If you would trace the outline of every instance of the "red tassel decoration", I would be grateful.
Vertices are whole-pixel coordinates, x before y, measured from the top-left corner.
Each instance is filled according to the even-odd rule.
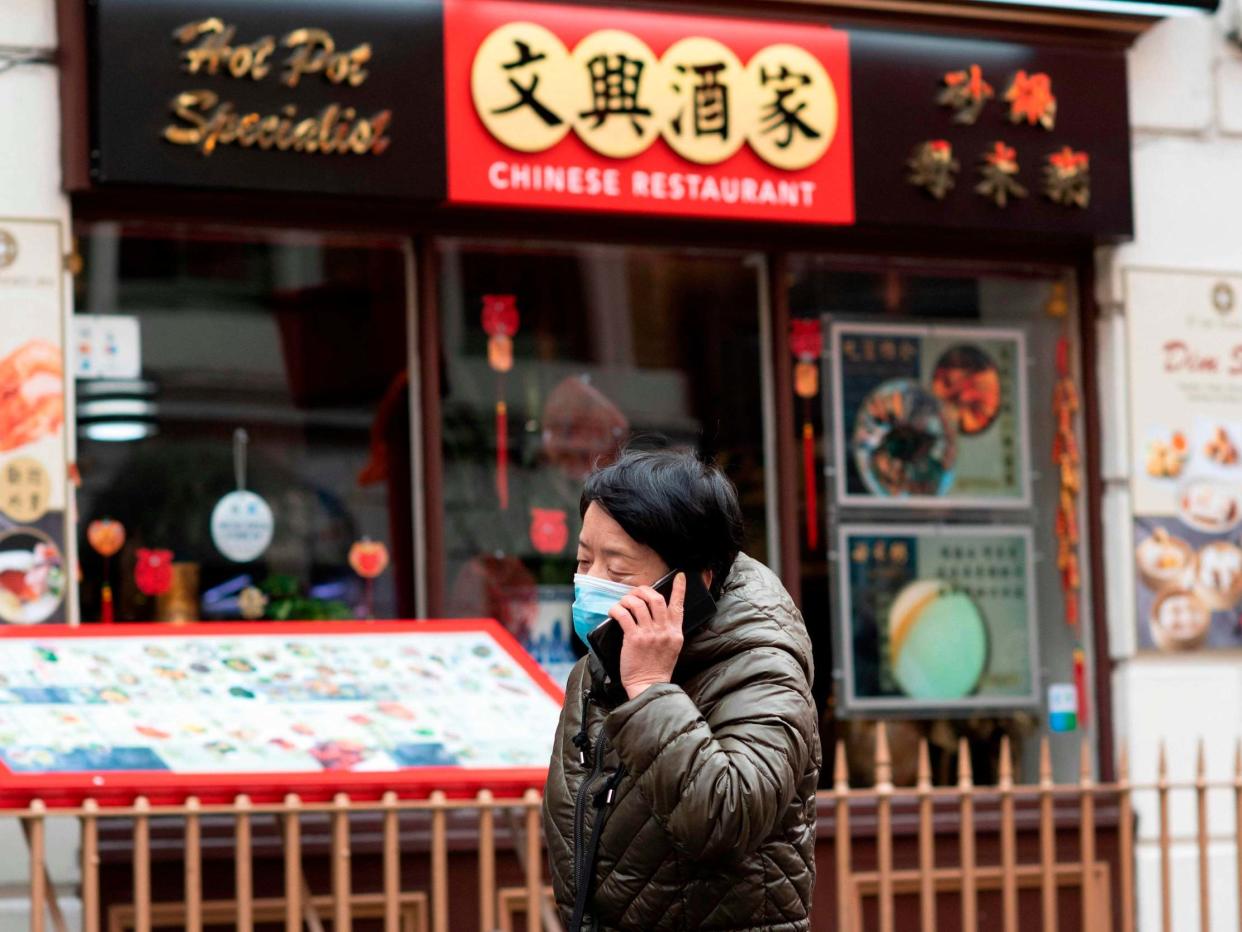
[[[1077,629],[1080,620],[1079,603],[1081,583],[1077,551],[1079,540],[1077,513],[1078,496],[1081,488],[1080,467],[1081,463],[1075,430],[1075,417],[1080,407],[1078,393],[1071,367],[1071,348],[1068,332],[1063,323],[1063,333],[1057,340],[1054,363],[1057,379],[1053,387],[1053,409],[1056,425],[1052,448],[1052,459],[1059,472],[1060,488],[1060,501],[1055,523],[1055,529],[1058,542],[1058,567],[1060,571],[1063,599],[1063,616],[1067,625]],[[1064,317],[1064,311],[1059,311],[1052,316]],[[1059,299],[1049,305],[1060,308]],[[1054,297],[1060,294],[1054,288]]]
[[[806,533],[808,550],[815,551],[818,547],[818,538],[819,528],[818,521],[817,488],[815,472],[815,439],[813,425],[808,421],[803,424],[802,436],[806,518]]]
[[[517,332],[520,320],[514,294],[491,294],[483,296],[482,326],[489,337],[488,348],[488,364],[497,374],[497,390],[499,396],[496,407],[496,489],[500,510],[507,510],[509,504],[507,407],[503,398],[504,384],[503,375],[512,369],[513,361],[513,337]]]
[[[508,468],[508,441],[507,408],[505,401],[498,401],[496,408],[496,488],[500,509],[507,510],[509,501]]]
[[[806,544],[809,551],[817,551],[819,544],[819,532],[817,494],[817,478],[815,468],[815,441],[814,428],[811,418],[811,402],[819,394],[819,362],[822,355],[823,339],[821,321],[813,319],[794,319],[790,323],[789,347],[797,362],[794,368],[794,390],[796,395],[803,400],[804,414],[802,434],[806,522]]]
[[[89,544],[103,559],[103,581],[101,593],[100,623],[111,624],[114,620],[113,594],[110,584],[110,559],[123,548],[126,537],[125,527],[119,522],[108,518],[103,518],[91,522],[87,530],[87,539]]]
[[[1079,648],[1074,651],[1073,657],[1074,675],[1074,682],[1077,695],[1077,714],[1080,727],[1085,729],[1089,713],[1088,697],[1086,680],[1085,655],[1083,649]]]

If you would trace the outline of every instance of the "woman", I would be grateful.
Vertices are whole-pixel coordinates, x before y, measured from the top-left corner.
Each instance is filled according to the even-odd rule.
[[[735,489],[722,472],[686,453],[629,452],[587,478],[581,499],[582,525],[575,582],[575,628],[581,638],[602,624],[621,626],[619,682],[611,681],[594,649],[572,671],[556,738],[545,794],[544,819],[557,904],[570,931],[738,930],[790,932],[807,931],[814,879],[815,798],[821,754],[811,689],[811,646],[802,618],[773,572],[741,553],[742,517]],[[686,573],[698,574],[716,601],[713,615],[683,638]],[[668,603],[650,585],[677,569]]]

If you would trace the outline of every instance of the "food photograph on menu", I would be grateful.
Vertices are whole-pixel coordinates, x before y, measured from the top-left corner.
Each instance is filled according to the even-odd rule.
[[[1027,528],[994,526],[916,527],[847,525],[840,528],[840,612],[846,685],[846,711],[894,710],[905,714],[944,709],[1008,709],[1036,707],[1038,698],[1031,532]]]
[[[846,505],[948,507],[1028,507],[1030,499],[1026,419],[1025,340],[1021,330],[832,323],[830,398],[838,500]]]
[[[1242,514],[1238,492],[1227,487],[1203,482],[1190,484],[1180,498],[1184,506],[1176,518],[1136,517],[1134,525],[1134,555],[1138,582],[1136,600],[1138,643],[1141,648],[1170,652],[1191,651],[1204,648],[1242,648],[1242,539],[1237,530]]]

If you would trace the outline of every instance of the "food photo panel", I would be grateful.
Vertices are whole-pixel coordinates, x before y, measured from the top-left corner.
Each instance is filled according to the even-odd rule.
[[[830,415],[838,502],[845,505],[945,508],[1027,508],[1030,502],[1030,477],[1026,422],[1025,338],[1022,330],[839,323],[830,323],[831,352],[827,355]]]
[[[1212,648],[1242,648],[1242,537],[1237,528],[1238,521],[1226,518],[1229,506],[1215,504],[1198,512],[1191,508],[1175,517],[1138,517],[1134,523],[1134,553],[1137,584],[1136,593],[1138,647],[1166,652],[1181,652]],[[1219,523],[1207,519],[1209,514],[1218,516],[1224,532],[1211,530]]]
[[[943,527],[880,525],[843,525],[839,530],[839,632],[846,684],[846,711],[894,711],[905,715],[953,710],[1012,710],[1039,706],[1031,532],[1026,528],[988,525]]]

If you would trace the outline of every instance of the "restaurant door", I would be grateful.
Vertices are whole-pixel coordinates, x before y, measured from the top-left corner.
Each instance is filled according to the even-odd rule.
[[[685,445],[718,462],[738,484],[747,521],[748,553],[770,563],[775,557],[772,389],[764,257],[746,252],[442,240],[435,246],[438,340],[423,345],[424,365],[438,369],[439,389],[424,412],[428,487],[443,490],[427,513],[430,575],[442,588],[430,600],[451,615],[497,617],[562,682],[581,647],[571,639],[570,610],[582,481],[594,465],[615,455],[622,446]]]

